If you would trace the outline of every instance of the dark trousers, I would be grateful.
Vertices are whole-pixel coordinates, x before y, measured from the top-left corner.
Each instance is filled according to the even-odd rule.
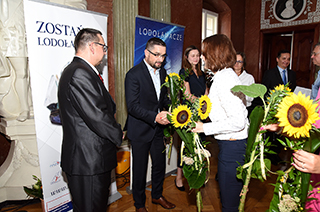
[[[68,186],[71,194],[73,207],[73,212],[106,212],[109,194],[109,189],[111,182],[111,171],[102,174],[85,176],[83,175],[72,175],[66,174],[68,182]]]
[[[133,198],[135,202],[134,204],[136,208],[145,207],[146,195],[145,196],[146,178],[149,152],[150,152],[152,163],[151,172],[152,190],[151,194],[152,198],[157,199],[162,196],[164,176],[165,176],[165,166],[166,168],[165,159],[165,148],[163,138],[163,130],[158,130],[155,136],[152,141],[144,141],[140,140],[136,141],[131,140],[132,151],[133,159],[133,181],[132,188]]]
[[[237,171],[236,170],[238,166],[238,161],[242,166],[244,163],[244,157],[246,149],[246,139],[241,140],[237,140],[233,141],[225,140],[217,140],[219,148],[218,161],[218,175],[220,191],[220,197],[222,205],[222,212],[238,212],[238,208],[240,200],[240,195],[242,188],[243,184],[242,180],[237,179],[236,175]]]

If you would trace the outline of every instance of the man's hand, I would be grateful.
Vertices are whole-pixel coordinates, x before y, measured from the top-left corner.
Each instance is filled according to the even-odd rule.
[[[161,112],[157,114],[156,118],[156,122],[162,125],[166,125],[170,123],[171,122],[167,119],[167,115],[170,114],[169,112],[165,111],[161,111]]]

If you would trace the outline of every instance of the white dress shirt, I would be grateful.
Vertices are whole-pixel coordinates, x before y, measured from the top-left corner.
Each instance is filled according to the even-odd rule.
[[[203,124],[204,133],[207,135],[214,135],[215,138],[221,140],[239,139],[243,139],[247,138],[248,132],[248,126],[247,111],[246,107],[243,102],[238,96],[233,94],[230,90],[236,85],[240,85],[242,84],[239,78],[232,68],[226,68],[216,72],[213,78],[213,82],[210,88],[210,91],[208,95],[210,99],[212,104],[212,108],[209,117],[211,122]]]
[[[160,78],[160,74],[159,72],[160,68],[155,70],[155,69],[146,62],[145,59],[143,60],[146,65],[148,69],[154,85],[154,86],[157,96],[158,101],[160,97],[160,92],[161,88],[160,90],[161,85]]]
[[[278,66],[277,65],[282,81],[283,79],[283,70],[285,70],[286,80],[288,83],[288,73],[287,69],[283,69]]]
[[[250,74],[248,74],[244,69],[243,71],[239,76],[240,82],[241,80],[242,85],[248,85],[248,86],[254,83],[255,83],[254,77]],[[246,97],[246,107],[252,106],[251,105],[254,98],[247,96]]]

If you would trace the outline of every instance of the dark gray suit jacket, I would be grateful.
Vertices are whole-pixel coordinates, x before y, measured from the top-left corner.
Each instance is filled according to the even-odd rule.
[[[89,64],[79,57],[74,57],[73,61],[66,67],[61,76],[58,89],[58,98],[61,115],[63,131],[63,138],[61,160],[61,164],[62,170],[71,175],[94,175],[104,173],[113,169],[117,166],[117,160],[116,155],[117,151],[116,146],[120,146],[122,141],[122,132],[120,124],[117,123],[114,117],[116,109],[115,103],[102,82]]]

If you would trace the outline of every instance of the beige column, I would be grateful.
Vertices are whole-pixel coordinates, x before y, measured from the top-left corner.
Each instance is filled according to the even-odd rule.
[[[171,22],[171,1],[169,0],[150,0],[150,16],[151,18],[166,22]]]
[[[120,1],[117,0],[113,1],[114,27],[114,49],[115,71],[115,95],[117,107],[116,116],[117,114],[117,120],[123,127],[126,120],[127,114],[127,110],[125,100],[125,90],[124,85],[125,75],[129,69],[133,67],[134,55],[134,46],[135,24],[135,18],[138,14],[138,0],[122,0]]]

